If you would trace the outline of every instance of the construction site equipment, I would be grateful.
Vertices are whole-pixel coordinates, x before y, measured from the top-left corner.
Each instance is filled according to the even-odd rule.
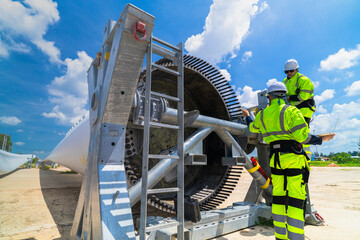
[[[102,47],[90,67],[88,75],[90,114],[82,119],[66,136],[47,158],[83,173],[84,177],[71,234],[73,239],[171,239],[175,236],[179,239],[206,239],[251,226],[261,217],[270,218],[270,204],[272,200],[272,186],[269,182],[270,171],[268,155],[268,147],[259,136],[250,133],[246,125],[240,116],[240,104],[233,89],[217,68],[198,58],[183,54],[182,42],[175,46],[152,36],[154,17],[128,3],[117,22],[110,20],[105,29]],[[231,194],[238,183],[244,166],[254,179],[243,202],[238,202],[225,209],[217,209]],[[198,202],[202,218],[196,223],[184,220],[184,195]],[[266,107],[266,92],[260,92],[258,110]],[[258,161],[256,167],[247,154],[251,153],[256,146],[258,153]],[[165,57],[152,63],[152,53]],[[147,58],[146,68],[142,69],[145,54]],[[79,145],[86,140],[90,145]]]

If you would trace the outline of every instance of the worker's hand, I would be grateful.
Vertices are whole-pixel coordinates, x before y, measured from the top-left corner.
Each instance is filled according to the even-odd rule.
[[[240,108],[240,109],[242,112],[242,116],[246,118],[246,117],[250,116],[249,111],[245,109]]]
[[[321,137],[323,142],[329,141],[333,139],[335,135],[336,134],[328,134],[320,136]]]

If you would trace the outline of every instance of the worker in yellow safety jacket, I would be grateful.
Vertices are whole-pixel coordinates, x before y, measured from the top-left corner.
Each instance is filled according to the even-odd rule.
[[[286,85],[287,91],[288,99],[291,105],[295,106],[300,110],[304,117],[307,123],[310,124],[310,120],[312,116],[315,111],[314,90],[314,86],[310,79],[304,75],[299,72],[299,66],[298,62],[294,59],[290,59],[286,61],[284,67],[284,71],[287,76],[282,82]]]
[[[294,59],[290,59],[286,61],[284,67],[284,71],[287,76],[283,81],[286,86],[287,90],[288,100],[291,105],[295,106],[300,110],[304,117],[309,127],[311,118],[315,111],[314,90],[314,86],[310,79],[299,72],[299,66],[298,62]],[[304,149],[310,160],[311,156],[310,145],[303,145]]]
[[[322,141],[327,141],[334,137],[319,137],[310,134],[308,126],[302,114],[299,109],[293,106],[285,104],[287,90],[285,85],[280,82],[274,82],[269,86],[267,96],[270,101],[270,105],[257,113],[254,122],[251,118],[247,110],[241,109],[251,132],[257,133],[261,133],[264,141],[270,145],[270,161],[271,175],[273,186],[273,196],[272,209],[275,232],[276,239],[292,239],[290,240],[304,239],[304,217],[305,191],[305,185],[310,168],[308,164],[307,157],[302,147],[302,143],[318,144],[322,144]]]

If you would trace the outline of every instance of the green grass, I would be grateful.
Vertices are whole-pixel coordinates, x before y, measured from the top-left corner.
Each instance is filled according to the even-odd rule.
[[[48,170],[52,168],[52,166],[46,165],[39,168],[42,170]]]
[[[332,163],[334,163],[341,167],[360,167],[360,161],[356,160],[354,162],[346,163],[338,163],[335,161],[312,161],[310,162],[310,166],[314,166],[325,167]]]
[[[67,170],[69,171],[60,172],[60,174],[77,174],[77,172],[72,170]]]
[[[28,164],[26,163],[22,165],[21,164],[20,168],[28,168]],[[31,168],[36,168],[36,163],[32,163],[31,166]]]

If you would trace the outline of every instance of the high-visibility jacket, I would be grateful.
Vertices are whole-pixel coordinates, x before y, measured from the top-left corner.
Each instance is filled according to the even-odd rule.
[[[291,79],[285,78],[283,81],[287,88],[288,93],[286,94],[289,96],[297,96],[298,101],[295,101],[290,99],[290,104],[294,106],[298,106],[299,104],[303,103],[308,100],[313,100],[314,98],[314,86],[310,79],[307,77],[297,72]],[[307,107],[303,107],[299,109],[302,113],[304,117],[311,118],[315,110],[315,106],[313,106],[309,108]]]
[[[300,143],[306,143],[312,138],[306,122],[300,110],[293,106],[286,105],[283,99],[273,99],[270,105],[257,114],[254,121],[249,126],[250,131],[256,133],[261,133],[264,140],[269,144],[272,142],[280,140],[294,140]],[[304,155],[297,155],[293,153],[284,153],[279,157],[284,164],[283,168],[302,168],[306,166],[308,169],[306,158]],[[270,167],[274,167],[274,155],[273,155],[270,162]]]

